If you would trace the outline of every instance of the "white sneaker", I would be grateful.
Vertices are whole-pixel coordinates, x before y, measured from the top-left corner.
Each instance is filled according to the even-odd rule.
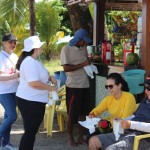
[[[15,147],[11,144],[7,144],[7,145],[3,147],[7,150],[17,150],[19,149]]]

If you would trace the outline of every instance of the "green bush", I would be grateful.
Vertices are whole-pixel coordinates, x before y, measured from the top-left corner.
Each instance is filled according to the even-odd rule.
[[[137,65],[139,60],[139,57],[137,53],[129,53],[127,56],[127,64],[130,65]]]

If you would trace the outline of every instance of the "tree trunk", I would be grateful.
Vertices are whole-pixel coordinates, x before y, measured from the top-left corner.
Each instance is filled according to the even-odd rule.
[[[35,10],[34,6],[35,4],[35,0],[29,0],[29,5],[30,19],[30,32],[31,36],[34,35],[35,35],[36,31],[36,25],[35,14]]]
[[[72,27],[74,31],[74,32],[79,29],[82,28],[86,29],[90,34],[92,37],[93,33],[92,35],[93,31],[93,21],[89,10],[88,5],[84,5],[74,4],[75,5],[71,5],[67,6],[68,11],[70,16]]]

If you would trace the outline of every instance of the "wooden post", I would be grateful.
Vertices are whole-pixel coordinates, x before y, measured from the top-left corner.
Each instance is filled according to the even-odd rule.
[[[98,44],[99,46],[99,42],[104,40],[104,22],[105,24],[104,20],[105,4],[105,0],[100,0],[96,2],[94,2],[94,21],[93,25],[94,23],[93,28],[93,45],[97,46]]]
[[[150,0],[143,0],[142,7],[142,48],[141,52],[142,58],[141,62],[143,67],[146,71],[146,74],[149,75],[150,75]]]

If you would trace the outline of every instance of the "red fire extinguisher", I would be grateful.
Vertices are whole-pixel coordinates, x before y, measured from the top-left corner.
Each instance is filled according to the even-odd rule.
[[[111,60],[111,43],[109,42],[102,42],[102,58],[104,63],[110,64]]]
[[[127,61],[126,58],[127,60],[127,55],[130,53],[134,53],[134,43],[133,42],[131,43],[127,42],[125,43],[124,44],[124,65],[127,65]],[[132,48],[127,48],[130,47]]]

